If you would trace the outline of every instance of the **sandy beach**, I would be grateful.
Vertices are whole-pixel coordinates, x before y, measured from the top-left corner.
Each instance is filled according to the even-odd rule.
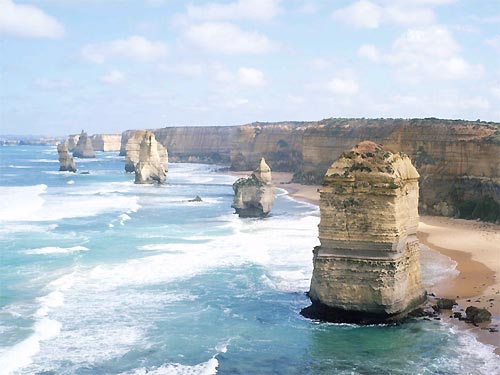
[[[500,356],[500,333],[487,330],[482,328],[494,326],[500,326],[500,226],[488,223],[443,217],[421,216],[418,233],[419,240],[430,248],[447,256],[457,263],[457,268],[459,276],[440,285],[436,285],[434,289],[427,292],[433,293],[438,297],[456,299],[462,309],[471,306],[475,306],[488,309],[492,314],[493,318],[491,323],[475,327],[455,319],[449,320],[462,328],[472,330],[482,342],[495,346],[495,352]],[[276,187],[284,189],[294,198],[318,205],[319,201],[319,190],[320,186],[291,183],[292,174],[284,172],[273,172],[273,182]],[[252,172],[229,172],[236,176],[248,176]]]

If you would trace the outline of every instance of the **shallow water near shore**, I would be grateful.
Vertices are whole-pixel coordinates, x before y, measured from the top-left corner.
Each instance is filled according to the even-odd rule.
[[[317,243],[318,210],[315,206],[293,200],[278,188],[272,216],[264,219],[239,219],[231,210],[233,177],[216,173],[218,167],[192,164],[169,164],[168,185],[162,187],[133,185],[133,175],[123,173],[124,161],[114,153],[98,153],[97,159],[75,160],[79,169],[90,174],[58,173],[57,152],[53,147],[0,147],[0,191],[4,199],[0,202],[0,374],[370,374],[494,374],[500,366],[492,347],[479,343],[472,334],[440,321],[417,321],[391,326],[364,326],[321,323],[305,319],[298,312],[309,304],[306,294],[312,270],[312,249]],[[423,274],[428,283],[439,282],[455,271],[453,263],[425,248],[423,259]],[[203,202],[187,202],[197,195],[203,198]]]

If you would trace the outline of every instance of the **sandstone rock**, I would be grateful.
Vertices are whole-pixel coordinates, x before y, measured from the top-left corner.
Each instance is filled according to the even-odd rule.
[[[82,130],[78,142],[75,147],[73,151],[73,155],[74,157],[85,158],[95,158],[95,153],[93,149],[91,141],[87,134],[87,133]]]
[[[67,145],[68,151],[73,152],[74,148],[75,150],[76,145],[78,142],[80,135],[76,134],[74,135],[69,135],[66,140],[65,143]]]
[[[73,159],[70,155],[67,147],[65,143],[63,144],[58,144],[57,147],[59,163],[60,163],[59,171],[64,171],[75,172],[77,171],[76,166]]]
[[[146,137],[152,136],[155,144],[157,148],[157,153],[160,159],[160,163],[165,166],[167,165],[168,161],[168,156],[167,149],[157,142],[155,137],[153,133],[149,131],[145,130],[138,130],[133,133],[128,139],[125,149],[126,150],[125,157],[125,168],[126,172],[134,172],[139,161],[141,148],[141,144]]]
[[[135,167],[135,184],[151,184],[153,183],[164,184],[166,180],[166,164],[165,160],[167,155],[166,151],[156,140],[154,134],[146,130],[142,135],[139,152],[139,160]]]
[[[274,188],[271,183],[271,170],[262,157],[257,168],[250,177],[238,179],[233,185],[233,189],[235,193],[234,200],[232,206],[240,217],[258,217],[265,216],[271,211],[274,199]]]
[[[99,151],[109,152],[110,151],[119,151],[121,146],[121,134],[95,134],[90,137],[93,149]]]
[[[188,202],[202,202],[202,198],[201,197],[197,195],[195,198],[188,200]]]
[[[466,319],[471,322],[473,323],[477,323],[486,322],[491,320],[491,313],[485,308],[479,308],[472,306],[470,306],[466,308]]]
[[[304,315],[330,320],[369,323],[397,320],[416,308],[425,301],[425,293],[422,287],[418,241],[416,234],[418,223],[418,173],[406,155],[393,153],[372,142],[367,141],[361,143],[335,161],[327,171],[320,193],[321,221],[319,225],[319,237],[321,245],[313,250],[314,268],[309,295],[313,303],[312,307],[303,311]]]

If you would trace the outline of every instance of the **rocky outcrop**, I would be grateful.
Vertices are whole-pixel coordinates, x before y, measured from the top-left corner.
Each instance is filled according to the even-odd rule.
[[[76,134],[74,135],[69,135],[66,140],[65,143],[67,145],[68,151],[73,152],[78,142],[80,135]]]
[[[469,218],[478,218],[494,221],[500,219],[500,164],[497,159],[500,152],[500,124],[475,121],[428,119],[329,119],[313,122],[252,123],[240,126],[218,127],[170,127],[153,130],[159,142],[168,148],[171,159],[175,161],[230,164],[233,170],[250,170],[263,156],[274,170],[295,172],[294,181],[308,184],[320,184],[326,171],[332,162],[346,149],[366,139],[383,144],[395,152],[406,151],[422,177],[420,181],[420,207],[421,213]],[[125,147],[134,130],[122,133],[121,155],[125,155]]]
[[[73,155],[74,157],[85,158],[95,158],[95,152],[92,146],[92,144],[90,139],[87,134],[87,133],[82,130],[78,141],[73,151]]]
[[[314,267],[309,295],[314,305],[304,311],[305,315],[335,321],[370,323],[390,321],[399,319],[420,305],[426,299],[422,288],[418,241],[416,235],[418,223],[418,173],[406,155],[391,152],[368,140],[359,144],[349,152],[344,153],[331,166],[326,173],[323,186],[320,191],[320,202],[321,220],[319,226],[320,246],[314,249]]]
[[[62,143],[57,145],[58,156],[60,167],[59,166],[59,171],[63,171],[76,172],[77,170],[76,166],[73,159],[70,155],[67,147],[65,143]]]
[[[97,151],[111,152],[112,151],[119,151],[121,147],[121,134],[95,134],[90,137],[91,139],[93,149]]]
[[[237,127],[231,126],[217,126],[199,127],[194,126],[190,127],[169,127],[158,129],[151,129],[156,138],[164,147],[168,149],[170,160],[174,162],[207,163],[212,163],[229,164],[230,160],[230,152]],[[134,130],[128,130],[122,133],[120,155],[126,155],[126,145],[135,132]]]
[[[142,144],[145,138],[152,136],[155,144],[157,148],[157,153],[160,159],[160,163],[165,166],[166,166],[168,162],[168,158],[167,149],[160,143],[156,139],[153,133],[147,130],[134,131],[128,139],[127,143],[125,147],[125,171],[131,173],[136,170],[136,166],[139,161]]]
[[[231,207],[235,209],[235,212],[241,217],[259,217],[266,216],[271,211],[274,199],[274,188],[272,185],[271,171],[264,158],[261,159],[257,168],[250,177],[238,179],[233,185],[233,189],[235,194],[233,203]]]
[[[140,131],[140,139],[138,161],[135,167],[135,184],[150,184],[154,183],[163,184],[166,182],[166,172],[167,152],[163,147],[163,146],[156,141],[154,134],[148,131]]]

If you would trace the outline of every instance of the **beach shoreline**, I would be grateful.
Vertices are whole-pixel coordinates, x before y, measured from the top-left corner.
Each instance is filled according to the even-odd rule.
[[[443,312],[443,320],[452,323],[460,329],[473,332],[480,342],[494,346],[496,355],[500,355],[500,332],[489,332],[488,327],[500,327],[500,226],[493,224],[468,220],[429,216],[421,216],[417,235],[421,243],[438,252],[452,259],[457,265],[458,276],[436,285],[429,292],[440,298],[449,298],[456,299],[460,310],[472,306],[488,309],[492,314],[492,321],[488,324],[482,324],[477,327],[456,319],[448,319],[448,312]],[[289,196],[319,206],[319,185],[303,185],[291,182],[293,173],[283,172],[273,172],[273,184],[278,188],[286,190]],[[239,177],[251,175],[251,171],[227,173]]]

